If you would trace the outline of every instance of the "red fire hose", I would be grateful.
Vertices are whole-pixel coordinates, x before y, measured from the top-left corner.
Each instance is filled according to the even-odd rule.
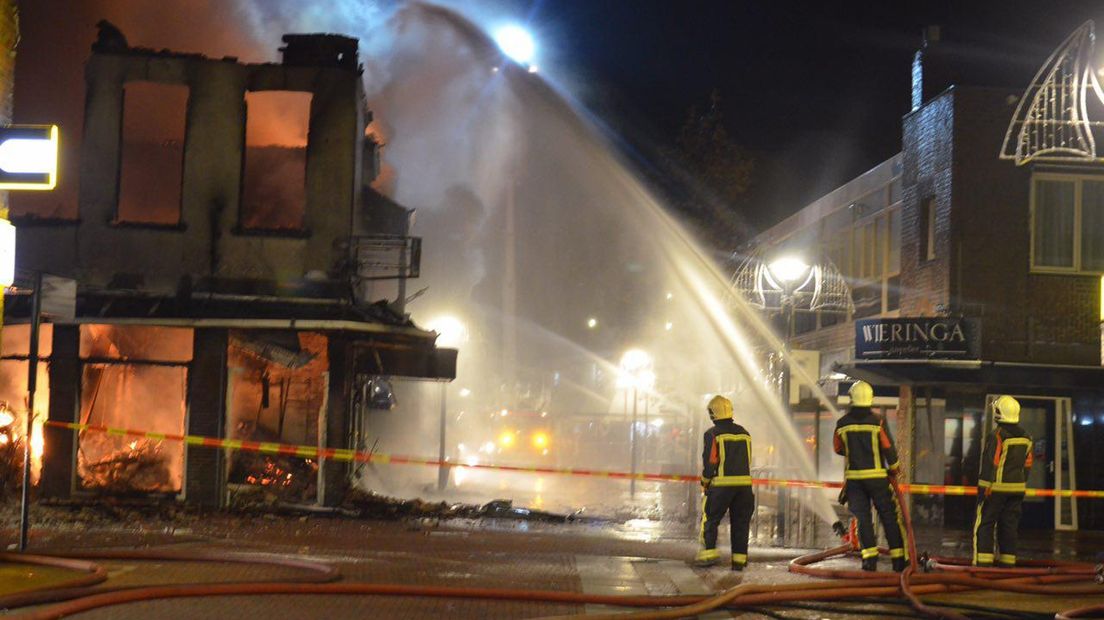
[[[593,604],[633,607],[667,608],[634,614],[586,616],[589,620],[605,618],[653,620],[691,616],[722,608],[732,609],[801,601],[832,601],[905,595],[918,612],[934,617],[964,619],[957,612],[932,608],[917,598],[921,595],[981,589],[1048,595],[1104,595],[1101,586],[1071,585],[1091,579],[1100,572],[1089,564],[1069,562],[1026,562],[1023,569],[976,569],[960,558],[938,558],[926,568],[943,568],[943,572],[917,573],[917,556],[910,518],[894,483],[905,524],[911,563],[901,575],[815,567],[821,561],[850,554],[853,546],[846,545],[796,558],[789,564],[792,572],[834,580],[830,583],[817,582],[783,585],[743,584],[713,596],[632,596],[600,595],[555,591],[444,587],[362,583],[329,583],[341,577],[336,569],[317,562],[253,554],[194,551],[153,552],[141,551],[106,551],[69,554],[81,558],[186,561],[251,562],[303,569],[305,573],[296,581],[199,584],[103,589],[86,587],[103,581],[106,574],[103,569],[89,562],[38,557],[42,562],[88,571],[81,588],[75,580],[50,588],[0,598],[0,609],[65,600],[52,607],[10,617],[28,620],[41,620],[59,618],[97,608],[147,600],[193,597],[284,594],[405,596],[534,601],[582,605]],[[1081,618],[1104,611],[1104,605],[1061,612],[1056,618]],[[23,562],[36,557],[1,553],[0,560]]]

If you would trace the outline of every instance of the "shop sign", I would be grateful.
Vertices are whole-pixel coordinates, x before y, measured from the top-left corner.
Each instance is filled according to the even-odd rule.
[[[958,318],[918,318],[864,319],[855,321],[855,359],[980,359],[980,323],[978,319]]]

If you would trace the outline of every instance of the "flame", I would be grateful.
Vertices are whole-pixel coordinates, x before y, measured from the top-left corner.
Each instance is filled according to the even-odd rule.
[[[133,450],[137,448],[138,441],[137,440],[130,442],[128,445],[129,449]]]
[[[40,467],[42,457],[44,453],[44,437],[42,425],[37,420],[33,427],[31,438],[31,456],[33,461]]]
[[[15,419],[14,415],[7,409],[3,408],[4,409],[0,409],[0,428],[9,426],[14,423]]]

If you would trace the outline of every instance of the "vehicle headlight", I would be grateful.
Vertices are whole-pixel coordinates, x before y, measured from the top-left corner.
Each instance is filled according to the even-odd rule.
[[[515,438],[513,432],[509,431],[505,431],[499,435],[498,439],[498,443],[500,447],[510,447],[514,442]]]
[[[549,436],[543,432],[538,432],[533,434],[531,439],[533,447],[539,449],[546,449],[550,442]]]

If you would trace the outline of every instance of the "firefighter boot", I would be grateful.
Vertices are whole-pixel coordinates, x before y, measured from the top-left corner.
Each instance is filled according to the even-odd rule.
[[[732,554],[731,565],[731,569],[738,572],[742,571],[746,568],[747,564],[747,554]]]
[[[893,571],[899,573],[904,571],[907,567],[909,563],[906,558],[900,557],[902,558],[892,558],[892,565]]]
[[[862,560],[862,570],[869,572],[875,572],[877,569],[877,557],[870,558],[866,558]]]
[[[707,567],[716,565],[720,560],[720,553],[715,549],[703,549],[698,552],[693,564],[698,567]]]

